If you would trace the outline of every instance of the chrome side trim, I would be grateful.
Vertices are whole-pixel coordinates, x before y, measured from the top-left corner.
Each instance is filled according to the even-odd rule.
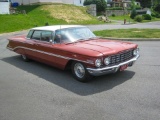
[[[13,51],[13,49],[9,47],[6,48],[10,50]]]
[[[13,51],[20,48],[23,49],[30,50],[36,52],[37,52],[51,56],[52,56],[65,59],[68,60],[75,60],[81,62],[87,63],[90,64],[95,64],[87,61],[83,61],[76,59],[72,58],[59,55],[47,52],[38,50],[25,47],[19,46],[14,48],[7,47],[7,49],[11,50],[12,51]]]
[[[95,76],[104,75],[104,74],[117,72],[117,70],[118,70],[120,66],[127,64],[133,63],[141,56],[139,54],[133,58],[129,60],[124,62],[117,65],[107,67],[99,68],[87,68],[88,72],[92,75]]]

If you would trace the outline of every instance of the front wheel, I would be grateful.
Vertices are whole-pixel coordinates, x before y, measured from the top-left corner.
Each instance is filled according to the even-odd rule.
[[[78,62],[73,62],[72,65],[72,73],[77,80],[81,82],[86,82],[92,78],[92,77],[88,72],[86,69],[86,67],[82,64],[84,63]]]

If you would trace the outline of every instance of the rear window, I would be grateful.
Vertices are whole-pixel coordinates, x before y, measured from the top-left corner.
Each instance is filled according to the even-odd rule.
[[[32,39],[39,40],[40,40],[41,36],[41,31],[34,31],[33,36],[32,34]]]

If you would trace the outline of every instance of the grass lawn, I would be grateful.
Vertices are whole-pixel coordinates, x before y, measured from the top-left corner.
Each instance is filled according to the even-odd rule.
[[[123,21],[124,19],[128,19],[128,21],[130,17],[127,15],[121,15],[123,16],[118,16],[112,17],[114,16],[110,16],[108,17],[112,20],[119,20]]]
[[[112,20],[117,20],[124,21],[125,18],[126,20],[126,22],[129,23],[129,22],[132,23],[136,23],[136,21],[135,21],[132,19],[131,19],[129,15],[121,15],[123,16],[118,16],[112,17],[114,16],[109,16],[109,19]],[[145,22],[151,22],[156,21],[160,21],[160,18],[156,18],[152,17],[152,20],[143,20],[142,23]]]
[[[94,33],[98,36],[107,37],[122,38],[160,38],[160,29],[119,29],[117,30],[110,30],[94,31]]]
[[[0,15],[0,33],[10,32],[22,30],[31,28],[37,26],[44,26],[47,22],[49,25],[66,24],[104,24],[104,22],[101,22],[97,20],[97,18],[90,15],[86,13],[86,8],[84,7],[80,7],[72,5],[60,4],[53,4],[49,5],[34,5],[20,6],[16,9],[21,10],[26,10],[26,13],[28,14],[20,14],[4,15]]]

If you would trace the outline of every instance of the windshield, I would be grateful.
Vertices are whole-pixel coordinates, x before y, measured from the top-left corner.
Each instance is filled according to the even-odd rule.
[[[83,41],[88,40],[92,38],[93,38],[97,37],[86,27],[71,27],[73,28],[68,28],[57,30],[55,32],[55,43],[59,43],[57,42],[63,43],[67,43],[76,42],[81,40]],[[59,38],[59,42],[58,40]]]

